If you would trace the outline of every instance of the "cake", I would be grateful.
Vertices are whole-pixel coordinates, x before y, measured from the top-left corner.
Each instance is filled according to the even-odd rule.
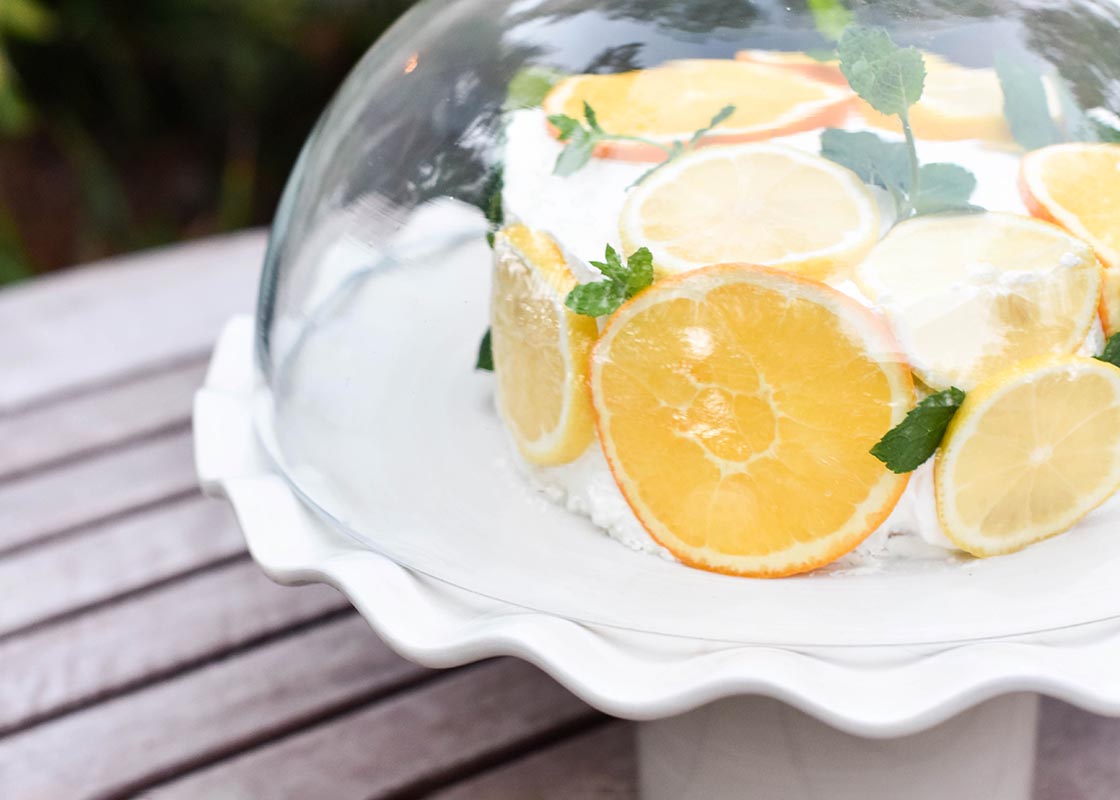
[[[1120,341],[1107,340],[1119,327],[1120,145],[1072,141],[1027,149],[1008,85],[994,69],[964,67],[938,55],[895,46],[881,29],[849,27],[833,56],[746,50],[733,59],[673,61],[621,74],[552,76],[542,96],[517,99],[506,114],[502,177],[494,208],[492,322],[484,360],[493,360],[497,405],[525,483],[630,547],[702,569],[755,578],[876,567],[896,559],[953,559],[1007,554],[1072,529],[1120,488]],[[1035,75],[1039,97],[1059,94],[1057,78]]]

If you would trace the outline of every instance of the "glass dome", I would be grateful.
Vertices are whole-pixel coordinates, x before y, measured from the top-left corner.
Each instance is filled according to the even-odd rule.
[[[1120,617],[1107,575],[1120,513],[1120,356],[1105,344],[1120,319],[1120,118],[1120,5],[1102,0],[938,0],[929,3],[820,0],[425,0],[408,12],[360,61],[316,126],[293,172],[275,222],[257,304],[257,363],[263,375],[257,429],[283,474],[307,505],[347,535],[419,573],[532,610],[597,624],[702,639],[813,645],[931,643],[1016,635]]]

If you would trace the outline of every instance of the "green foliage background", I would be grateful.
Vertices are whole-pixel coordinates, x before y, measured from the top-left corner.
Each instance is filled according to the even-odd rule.
[[[413,0],[53,0],[0,0],[0,283],[117,252],[267,222],[290,167],[310,126],[351,65]]]

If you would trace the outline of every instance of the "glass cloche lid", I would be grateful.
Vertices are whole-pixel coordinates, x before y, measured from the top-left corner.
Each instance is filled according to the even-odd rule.
[[[1103,0],[973,2],[556,0],[426,0],[407,14],[361,61],[317,124],[292,175],[273,230],[257,311],[257,357],[264,380],[257,427],[282,473],[312,510],[362,544],[420,573],[527,608],[596,624],[708,639],[805,644],[928,643],[1013,635],[1120,617],[1107,574],[1120,555],[1120,338],[1120,164],[1120,6]]]

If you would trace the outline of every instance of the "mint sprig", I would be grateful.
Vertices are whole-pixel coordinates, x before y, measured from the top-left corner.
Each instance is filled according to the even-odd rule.
[[[648,248],[643,247],[631,254],[624,263],[616,250],[608,244],[605,249],[605,262],[591,261],[592,265],[598,268],[606,280],[579,285],[571,290],[565,300],[565,305],[574,312],[588,316],[597,317],[611,314],[630,298],[636,295],[653,283],[654,275],[652,255]]]
[[[881,113],[899,117],[904,136],[904,143],[889,142],[872,133],[827,129],[822,136],[822,156],[851,169],[866,182],[886,189],[892,196],[899,221],[918,215],[947,212],[963,212],[980,210],[969,202],[976,187],[976,179],[969,171],[955,164],[921,164],[918,158],[915,139],[909,118],[910,108],[922,97],[926,73],[924,58],[915,47],[898,47],[884,29],[849,26],[842,34],[837,46],[841,69],[855,93]]]
[[[940,444],[951,420],[965,399],[965,392],[955,387],[951,387],[919,402],[898,425],[891,429],[870,451],[873,456],[885,464],[888,469],[899,474],[910,472],[920,466],[932,456]]]
[[[584,100],[583,104],[584,122],[562,113],[549,116],[550,123],[557,128],[559,141],[566,143],[555,163],[553,174],[566,177],[582,169],[592,159],[596,146],[605,141],[632,141],[648,145],[663,151],[666,159],[639,177],[631,186],[639,184],[655,172],[682,155],[696,148],[711,131],[730,117],[737,109],[732,105],[725,106],[716,113],[707,124],[692,134],[687,141],[675,141],[668,145],[648,138],[607,132],[600,126],[595,109]]]

